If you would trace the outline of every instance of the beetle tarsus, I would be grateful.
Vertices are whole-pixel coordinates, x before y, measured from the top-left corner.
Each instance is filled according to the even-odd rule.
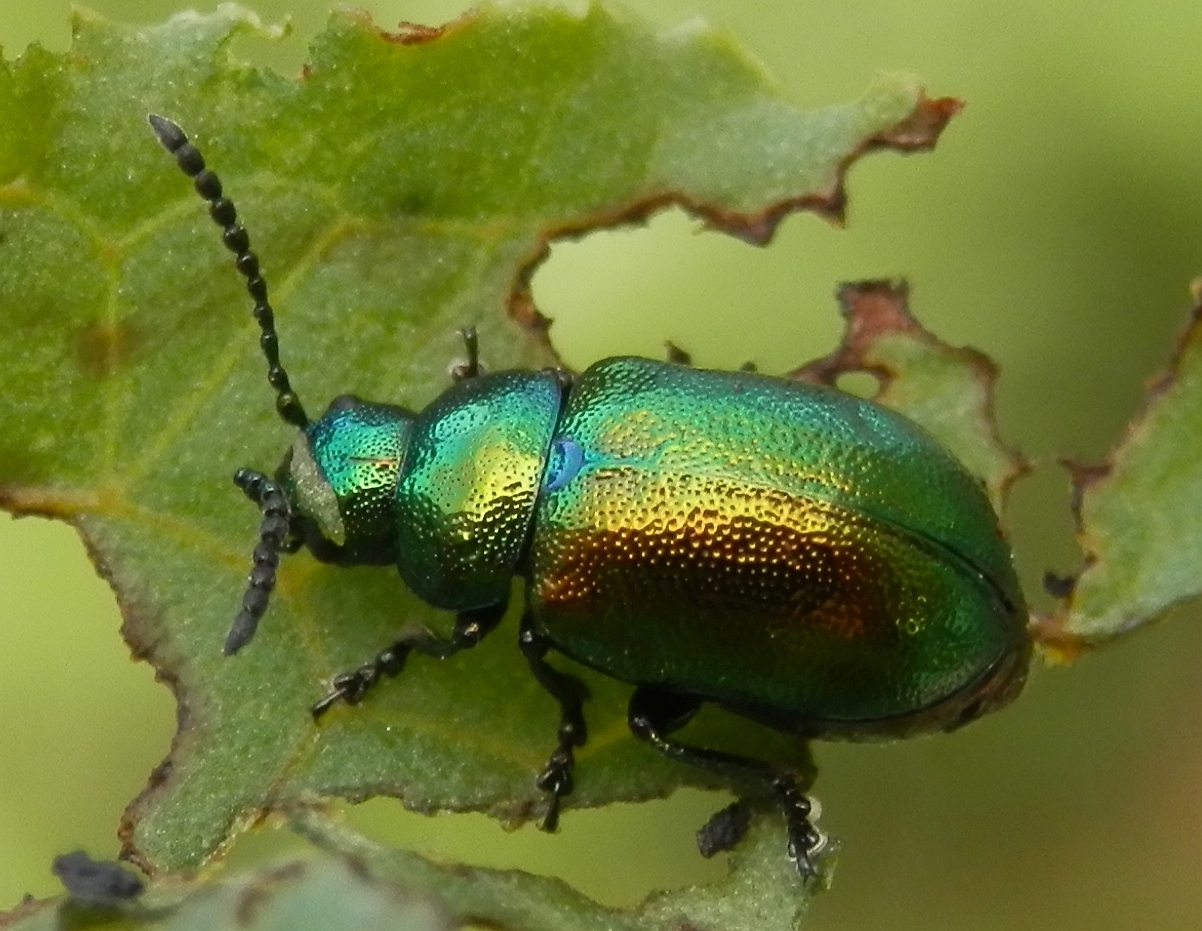
[[[775,797],[784,814],[788,838],[787,854],[795,864],[803,880],[809,880],[818,874],[812,857],[822,846],[823,838],[810,822],[811,805],[792,775],[767,762],[721,751],[697,747],[671,739],[668,735],[687,724],[701,707],[702,700],[696,697],[656,688],[642,686],[637,688],[631,698],[628,713],[628,724],[633,734],[673,759],[721,773],[740,781],[758,783]],[[703,844],[712,842],[711,825],[726,812],[720,812],[699,833],[698,842],[704,856]],[[741,838],[735,836],[730,847]],[[714,850],[730,848],[719,846]]]
[[[558,829],[561,799],[572,792],[574,785],[573,777],[574,757],[571,747],[561,745],[550,757],[545,769],[536,780],[536,787],[550,795],[548,808],[539,826],[544,832],[553,833]]]
[[[314,720],[318,720],[331,708],[336,704],[343,699],[343,694],[338,688],[332,688],[323,698],[314,703],[310,707],[310,713]]]
[[[817,870],[813,857],[825,844],[825,838],[814,826],[811,820],[812,807],[810,801],[798,788],[794,779],[790,776],[782,774],[774,780],[772,788],[784,813],[788,838],[787,856],[795,865],[802,879],[809,880],[817,877]]]
[[[523,617],[518,643],[535,678],[560,704],[561,714],[557,734],[558,746],[550,757],[545,768],[536,781],[536,785],[551,796],[548,809],[540,826],[544,831],[553,832],[557,829],[561,799],[573,790],[574,748],[583,746],[587,740],[587,727],[583,715],[583,703],[588,697],[588,689],[582,681],[574,676],[558,671],[545,662],[545,656],[553,646],[550,640],[534,626],[532,617],[528,611]]]
[[[505,613],[506,604],[459,612],[450,640],[443,639],[421,628],[400,638],[369,661],[352,671],[334,676],[327,694],[310,706],[310,714],[316,721],[340,701],[353,706],[360,703],[368,691],[384,677],[394,677],[401,672],[410,652],[415,651],[441,660],[474,646],[499,624]]]

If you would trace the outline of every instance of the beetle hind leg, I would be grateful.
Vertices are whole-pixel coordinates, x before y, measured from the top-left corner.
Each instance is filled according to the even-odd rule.
[[[770,763],[718,750],[697,747],[674,740],[668,736],[689,722],[701,706],[702,700],[695,697],[648,687],[638,687],[631,697],[628,713],[628,723],[633,734],[673,759],[725,774],[742,781],[758,783],[771,792],[784,814],[788,838],[788,855],[805,881],[818,875],[812,857],[822,845],[822,837],[810,820],[811,804],[790,773]],[[703,853],[709,855],[734,846],[748,827],[744,809],[737,803],[715,815],[699,832],[698,843]]]
[[[587,729],[583,714],[583,702],[589,697],[586,685],[576,677],[559,671],[547,664],[545,657],[554,644],[534,624],[528,611],[522,621],[518,644],[535,678],[559,702],[561,713],[557,735],[559,744],[536,781],[538,788],[550,794],[548,809],[540,826],[543,831],[554,832],[558,826],[561,798],[573,790],[574,748],[583,746],[587,739]]]
[[[416,631],[400,638],[369,661],[351,672],[338,674],[333,678],[330,691],[309,709],[314,719],[318,719],[340,701],[352,705],[358,704],[369,689],[378,683],[383,676],[395,677],[403,668],[410,652],[415,651],[434,658],[443,659],[474,646],[500,623],[506,611],[506,603],[458,613],[451,639],[445,640],[425,630]]]

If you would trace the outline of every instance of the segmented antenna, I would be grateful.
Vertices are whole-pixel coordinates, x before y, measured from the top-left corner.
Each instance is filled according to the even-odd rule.
[[[259,259],[250,249],[249,236],[238,220],[234,204],[223,196],[222,185],[216,174],[206,169],[203,157],[177,124],[161,116],[150,114],[148,120],[159,141],[175,158],[180,169],[193,180],[196,191],[208,202],[211,217],[222,229],[223,242],[235,256],[235,265],[246,280],[247,290],[254,302],[253,314],[261,329],[260,345],[268,364],[268,381],[277,393],[277,411],[285,422],[303,430],[309,422],[298,396],[291,388],[288,376],[279,359],[278,337],[274,327],[274,313],[269,303],[266,281],[260,276]]]

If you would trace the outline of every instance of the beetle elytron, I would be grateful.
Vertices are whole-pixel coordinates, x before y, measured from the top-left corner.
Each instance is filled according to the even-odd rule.
[[[420,413],[344,395],[310,422],[280,363],[273,313],[256,256],[219,181],[177,124],[151,115],[152,129],[206,201],[251,295],[280,416],[300,431],[274,479],[243,468],[234,480],[263,511],[260,539],[241,608],[224,644],[228,655],[247,645],[266,610],[280,555],[307,546],[317,559],[340,565],[395,563],[405,583],[429,605],[457,613],[450,641],[423,632],[397,641],[359,669],[333,677],[331,691],[311,708],[317,718],[339,701],[355,705],[383,675],[396,675],[412,650],[442,658],[474,645],[501,621],[515,575],[527,580],[519,645],[534,675],[561,707],[557,745],[536,784],[550,795],[543,828],[555,830],[561,798],[572,790],[573,750],[586,740],[583,683],[545,662],[551,649],[634,686],[628,721],[634,734],[672,757],[764,785],[784,810],[791,856],[803,877],[812,876],[820,837],[810,822],[810,805],[789,772],[765,762],[683,743],[671,737],[707,701],[779,730],[809,737],[873,738],[955,728],[1013,699],[1024,682],[1031,651],[1023,598],[992,508],[977,481],[933,439],[904,417],[839,391],[745,372],[712,372],[637,358],[605,359],[575,377],[559,371],[480,373],[474,331],[465,331],[469,357],[452,386]]]

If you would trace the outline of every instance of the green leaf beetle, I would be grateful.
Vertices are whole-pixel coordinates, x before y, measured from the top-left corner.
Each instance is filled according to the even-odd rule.
[[[786,819],[789,855],[804,878],[812,876],[820,836],[811,823],[809,802],[789,772],[771,763],[681,742],[672,736],[707,702],[802,738],[888,738],[955,728],[1007,703],[1023,688],[1031,653],[1026,610],[1008,548],[983,489],[955,458],[913,422],[882,407],[835,390],[748,372],[718,372],[638,358],[607,358],[575,376],[557,370],[480,372],[474,331],[464,331],[469,356],[448,389],[421,412],[343,395],[316,421],[309,420],[282,367],[269,294],[247,235],[219,181],[176,123],[151,115],[154,133],[206,201],[252,297],[280,417],[300,431],[274,478],[243,468],[234,480],[263,513],[245,596],[223,647],[231,655],[249,643],[267,607],[280,556],[306,546],[317,559],[338,565],[395,564],[405,584],[430,605],[457,614],[449,641],[427,633],[405,636],[354,671],[333,676],[330,692],[311,707],[315,719],[339,701],[356,705],[382,676],[398,674],[411,651],[443,658],[475,645],[501,621],[515,575],[527,582],[518,644],[535,677],[561,708],[557,744],[536,784],[550,796],[542,827],[556,829],[560,799],[572,791],[573,750],[586,742],[583,683],[546,663],[552,650],[635,687],[627,716],[633,734],[674,758],[760,785],[777,799]],[[737,842],[742,817],[719,812],[701,844],[717,850]]]

